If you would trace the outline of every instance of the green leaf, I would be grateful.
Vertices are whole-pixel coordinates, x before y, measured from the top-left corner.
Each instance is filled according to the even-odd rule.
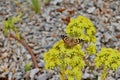
[[[3,29],[3,31],[6,37],[8,34],[8,29]]]
[[[24,65],[25,71],[29,71],[31,69],[32,63],[33,62],[31,62],[27,63],[25,66]]]
[[[9,26],[8,21],[3,21],[4,27],[4,28],[8,28],[8,24]]]
[[[36,13],[40,13],[40,5],[38,0],[32,0],[32,2],[33,8],[34,8]]]
[[[9,34],[8,33],[8,32],[13,31],[18,34],[15,35],[17,35],[19,39],[20,37],[20,33],[18,33],[19,31],[14,25],[15,23],[21,20],[21,18],[20,18],[22,14],[20,12],[19,15],[15,17],[11,17],[6,19],[3,21],[4,27],[4,29],[3,30],[5,35]]]

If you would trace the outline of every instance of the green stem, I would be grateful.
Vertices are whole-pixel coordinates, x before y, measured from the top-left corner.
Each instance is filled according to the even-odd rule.
[[[62,72],[60,72],[60,80],[65,80],[65,76],[63,75],[66,75]]]
[[[107,72],[108,74],[108,69],[106,68],[104,68],[101,75],[101,80],[106,80]]]
[[[34,64],[34,67],[37,68],[38,68],[38,66],[36,58],[33,51],[32,50],[28,45],[23,39],[20,39],[16,36],[12,34],[9,34],[9,37],[13,38],[19,41],[19,42],[23,44],[23,45],[28,51],[31,56],[32,60]]]

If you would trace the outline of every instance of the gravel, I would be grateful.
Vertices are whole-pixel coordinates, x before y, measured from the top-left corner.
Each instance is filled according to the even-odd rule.
[[[19,28],[19,30],[21,33],[21,35],[26,42],[32,49],[38,61],[38,65],[43,68],[42,71],[46,71],[44,68],[44,64],[45,64],[43,59],[44,57],[44,52],[48,51],[53,45],[56,42],[60,39],[59,35],[64,34],[65,34],[65,30],[66,24],[62,19],[68,16],[73,17],[71,18],[81,15],[85,16],[92,20],[96,28],[97,32],[96,36],[97,38],[97,42],[96,44],[98,52],[102,47],[120,48],[120,39],[115,37],[115,36],[120,34],[120,0],[51,0],[48,6],[42,6],[42,11],[41,15],[39,14],[35,14],[35,13],[31,8],[31,0],[15,0],[17,1],[11,0],[0,0],[0,51],[2,51],[2,59],[0,55],[0,75],[6,76],[7,74],[10,79],[13,75],[15,78],[15,80],[24,80],[24,77],[23,77],[26,73],[24,70],[25,63],[31,61],[31,57],[28,52],[23,45],[22,45],[17,41],[13,39],[9,39],[5,37],[1,29],[3,29],[3,20],[7,17],[13,17],[17,15],[18,13],[16,12],[22,12],[22,19],[21,23],[14,24]],[[56,75],[54,70],[54,74],[48,73],[41,73],[40,75],[36,75],[37,71],[31,68],[31,72],[33,70],[35,74],[33,75],[32,73],[31,78],[37,77],[37,80],[59,80],[59,77],[57,73]],[[118,69],[115,74],[116,75],[115,77],[111,76],[108,77],[108,80],[119,80],[120,75],[120,69]],[[91,73],[84,73],[82,78],[87,78],[90,74]],[[66,9],[62,12],[58,12],[56,9],[59,8],[64,8]],[[73,14],[69,14],[68,11],[70,10],[74,10],[76,12]],[[11,71],[14,67],[16,70],[16,72]],[[20,58],[19,59],[19,60],[16,59]]]

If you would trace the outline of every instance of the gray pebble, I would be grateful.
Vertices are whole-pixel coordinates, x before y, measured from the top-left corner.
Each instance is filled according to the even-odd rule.
[[[93,13],[94,12],[96,8],[95,7],[91,7],[87,9],[88,14],[89,13]]]
[[[40,63],[38,63],[38,66],[42,68],[43,68],[45,64],[43,60],[40,60]]]

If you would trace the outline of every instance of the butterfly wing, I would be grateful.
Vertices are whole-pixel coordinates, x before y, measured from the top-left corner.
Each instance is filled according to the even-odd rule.
[[[68,47],[70,43],[70,41],[71,41],[69,37],[64,35],[61,35],[61,37],[64,42]]]
[[[71,42],[71,45],[72,47],[80,43],[81,40],[79,39],[75,39],[73,38]]]
[[[68,37],[69,36],[61,35],[61,37],[63,40],[66,46],[67,44],[68,47],[72,47],[80,43],[80,39],[76,39]]]

